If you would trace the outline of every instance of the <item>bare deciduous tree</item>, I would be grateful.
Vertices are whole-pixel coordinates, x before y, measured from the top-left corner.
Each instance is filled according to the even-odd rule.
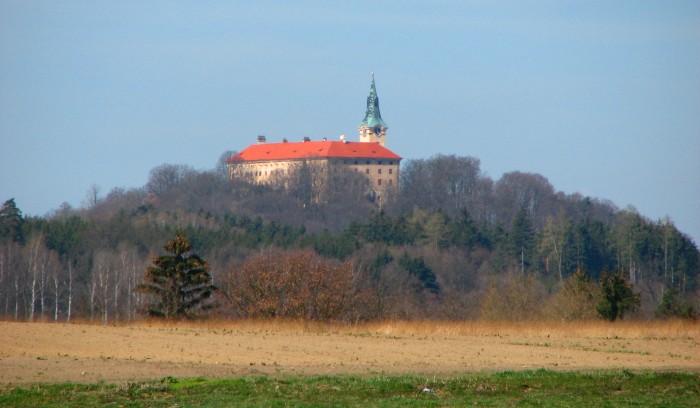
[[[452,155],[437,155],[428,159],[411,160],[402,166],[401,175],[400,191],[402,206],[406,211],[416,207],[428,210],[434,210],[440,208],[451,216],[456,216],[464,208],[477,215],[482,215],[478,204],[491,192],[483,189],[489,186],[481,182],[482,178],[479,160],[473,157],[463,157]]]
[[[86,193],[85,197],[83,201],[84,207],[90,209],[97,207],[101,200],[100,194],[101,188],[96,184],[92,184]]]
[[[171,188],[177,185],[187,176],[195,172],[191,167],[186,165],[162,164],[152,169],[149,175],[149,179],[146,185],[146,190],[151,194],[159,196]]]
[[[533,275],[511,274],[508,278],[498,282],[493,283],[487,292],[481,308],[481,317],[488,320],[517,321],[531,320],[540,318],[543,314],[542,303],[545,291],[540,281]]]
[[[353,286],[353,269],[349,263],[341,263],[322,259],[310,252],[297,252],[293,253],[272,253],[262,254],[249,259],[238,269],[233,270],[225,280],[224,289],[235,305],[237,313],[246,317],[266,317],[300,318],[312,320],[346,319],[352,317],[352,309],[354,299]]]

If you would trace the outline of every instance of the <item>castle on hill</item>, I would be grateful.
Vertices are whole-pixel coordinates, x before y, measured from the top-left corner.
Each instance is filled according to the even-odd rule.
[[[321,193],[329,184],[334,170],[345,169],[362,174],[368,179],[372,196],[379,198],[398,187],[399,173],[401,157],[386,147],[387,125],[381,117],[374,78],[373,74],[368,98],[365,118],[359,125],[359,142],[350,141],[342,134],[338,140],[331,141],[325,138],[319,141],[313,141],[306,137],[300,142],[290,142],[286,138],[277,143],[268,143],[265,136],[258,136],[257,143],[249,146],[227,160],[229,178],[233,180],[242,179],[258,184],[273,184],[284,180],[293,172],[304,166],[310,171],[312,186],[316,193],[316,201],[320,201]]]

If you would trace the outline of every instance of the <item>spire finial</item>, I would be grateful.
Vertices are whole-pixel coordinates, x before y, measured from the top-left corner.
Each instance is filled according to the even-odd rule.
[[[378,96],[377,96],[375,84],[375,75],[373,71],[371,74],[372,78],[369,95],[367,99],[367,109],[365,117],[361,124],[365,126],[372,127],[380,126],[385,128],[389,128],[383,120],[382,120],[379,108]]]

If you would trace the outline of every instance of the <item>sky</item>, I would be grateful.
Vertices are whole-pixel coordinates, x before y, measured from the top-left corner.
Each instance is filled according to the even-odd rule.
[[[700,244],[700,1],[546,1],[296,1],[62,1],[0,0],[0,201],[13,198],[25,215],[45,215],[65,202],[79,208],[91,186],[97,185],[103,195],[115,188],[140,188],[147,182],[149,171],[160,164],[186,164],[202,171],[213,168],[223,152],[241,150],[264,134],[270,141],[348,137],[352,141],[364,116],[372,71],[375,75],[383,120],[388,122],[387,147],[407,159],[427,158],[440,153],[480,158],[482,172],[496,180],[509,171],[540,173],[558,190],[609,200],[620,208],[632,207],[653,221],[668,216],[680,230]]]

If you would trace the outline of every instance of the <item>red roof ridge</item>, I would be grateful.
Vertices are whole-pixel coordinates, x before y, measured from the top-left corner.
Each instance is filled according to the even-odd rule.
[[[349,158],[402,160],[402,158],[377,142],[325,141],[286,142],[253,144],[227,160],[228,163],[237,162],[280,160],[294,160],[323,157],[330,158]]]

